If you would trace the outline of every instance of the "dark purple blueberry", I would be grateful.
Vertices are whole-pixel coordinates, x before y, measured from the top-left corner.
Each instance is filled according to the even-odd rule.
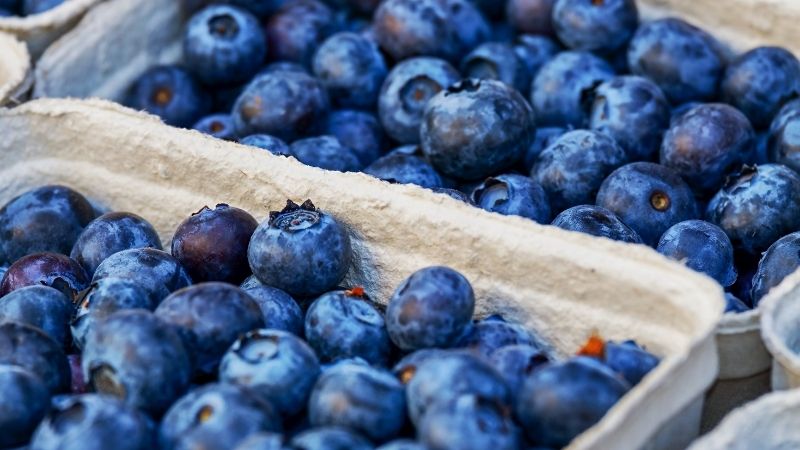
[[[728,287],[735,282],[737,274],[733,264],[734,260],[734,250],[730,240],[723,230],[713,224],[700,220],[688,220],[674,225],[667,230],[661,238],[657,247],[658,252],[670,258],[681,262],[691,269],[705,274],[714,279],[724,287]]]
[[[454,352],[453,350],[448,350],[437,348],[424,348],[426,349],[417,350],[407,354],[398,361],[391,369],[392,373],[406,385],[414,375],[421,364],[430,359],[437,359],[443,355],[447,355]]]
[[[336,137],[327,135],[322,136],[306,138],[294,141],[290,147],[290,151],[291,155],[301,162],[307,165],[333,171],[346,172],[352,172],[360,170],[363,166],[361,160],[355,151],[343,145]]]
[[[240,442],[235,448],[235,450],[285,450],[285,439],[282,434],[269,432],[259,432],[257,433],[251,434]]]
[[[441,177],[434,167],[422,157],[411,154],[393,152],[377,159],[363,170],[363,172],[385,181],[401,184],[414,184],[426,188],[439,188],[443,187],[444,183]]]
[[[174,66],[155,66],[140,76],[133,85],[127,102],[127,106],[157,115],[167,124],[186,128],[191,126],[198,120],[210,112],[211,106],[210,98],[197,81],[184,69]]]
[[[0,299],[0,322],[14,322],[26,324],[40,329],[66,349],[70,344],[69,323],[73,313],[72,301],[61,292],[50,287],[39,285],[34,285],[18,289],[1,298]]]
[[[219,281],[237,284],[243,281],[250,273],[247,257],[247,249],[252,235],[259,223],[246,211],[220,203],[213,210],[206,207],[181,222],[174,234],[171,246],[171,253],[187,271],[194,282]]]
[[[525,217],[544,224],[549,223],[551,216],[551,210],[547,194],[540,184],[525,176],[513,174],[505,174],[488,178],[473,190],[471,197],[473,203],[485,210],[505,215],[512,215]]]
[[[703,104],[702,102],[687,102],[674,107],[671,111],[670,118],[670,126],[674,125],[677,121],[680,118],[694,108]]]
[[[460,66],[461,72],[465,78],[498,80],[516,89],[524,95],[530,87],[530,73],[528,65],[523,61],[510,43],[500,42],[487,42],[477,47],[462,60]]]
[[[541,349],[536,346],[523,344],[503,346],[492,353],[489,362],[497,371],[502,377],[513,393],[519,392],[526,378],[535,370],[551,360]]]
[[[303,431],[292,438],[289,444],[289,448],[300,450],[370,450],[374,449],[374,445],[365,438],[345,428],[339,427],[320,427]]]
[[[377,118],[373,113],[351,110],[339,110],[332,112],[327,118],[324,129],[324,133],[335,137],[344,146],[351,149],[358,157],[362,165],[367,166],[380,157],[384,150],[387,141],[382,128]]]
[[[478,395],[466,394],[449,400],[436,403],[429,408],[419,424],[417,433],[420,441],[430,449],[478,449],[515,450],[520,448],[521,433],[511,416],[511,409],[491,399],[486,399]]]
[[[11,365],[20,367],[39,377],[44,383],[51,395],[68,392],[70,387],[70,366],[61,345],[38,328],[29,325],[13,322],[0,323],[0,365]]]
[[[301,64],[305,67],[309,67],[311,63],[315,49],[335,30],[335,18],[332,10],[323,3],[315,0],[294,0],[287,3],[270,17],[266,25],[266,33],[270,48],[269,51],[270,61],[289,61]]]
[[[302,337],[304,332],[304,313],[296,301],[287,293],[279,289],[268,286],[261,285],[255,277],[251,277],[259,285],[253,286],[247,286],[243,283],[241,287],[256,301],[262,312],[265,328],[270,329],[286,331]]]
[[[419,442],[408,439],[400,439],[391,441],[377,448],[376,450],[429,450],[429,448]]]
[[[252,134],[240,139],[239,144],[251,146],[266,150],[275,155],[286,156],[291,156],[289,145],[282,140],[276,137],[264,134]]]
[[[457,342],[456,347],[465,349],[476,355],[488,360],[494,352],[506,346],[517,345],[536,345],[532,335],[520,325],[507,322],[501,318],[499,320],[492,317],[489,317],[484,319],[476,321],[470,328],[468,332]]]
[[[522,161],[522,166],[523,172],[529,174],[532,168],[542,151],[550,145],[569,130],[558,127],[546,127],[536,129],[536,135],[528,149]]]
[[[8,268],[0,283],[0,297],[8,294],[13,291],[26,286],[41,285],[52,287],[62,292],[70,299],[78,292],[88,287],[89,278],[83,268],[77,262],[66,256],[55,253],[35,253],[19,259]]]
[[[234,141],[238,139],[231,114],[213,114],[202,118],[192,126],[192,128],[203,133],[219,139]]]
[[[753,304],[753,309],[757,307],[764,296],[768,294],[771,289],[780,284],[783,279],[797,270],[800,266],[800,232],[794,232],[779,239],[769,247],[760,260],[757,271],[753,279],[753,283],[751,293],[751,297]]]
[[[38,376],[20,367],[3,364],[0,368],[0,447],[7,448],[25,446],[39,423],[44,417],[48,409],[50,394],[47,387]]]
[[[546,36],[524,34],[516,37],[514,43],[514,50],[522,63],[524,64],[528,71],[528,75],[531,80],[536,76],[542,67],[562,50],[561,45],[554,40]],[[522,92],[527,94],[531,86],[526,86]]]
[[[512,26],[521,33],[527,33],[537,35],[552,35],[554,31],[552,20],[553,10],[556,0],[508,0],[506,6],[506,15],[507,19]]]
[[[180,262],[167,252],[151,248],[135,248],[116,253],[108,257],[98,266],[92,279],[93,282],[106,278],[120,278],[133,280],[147,290],[149,296],[156,304],[172,292],[192,284],[192,280]]]
[[[113,254],[127,249],[148,247],[161,250],[162,246],[159,236],[151,224],[141,217],[131,213],[123,212],[111,212],[103,215],[90,222],[79,236],[70,253],[70,257],[80,264],[89,276],[93,276],[96,269],[104,260]]]
[[[639,244],[643,243],[642,239],[639,234],[627,225],[614,213],[602,207],[593,205],[580,205],[564,210],[553,220],[552,225],[566,230],[584,233],[594,236],[603,237],[623,242],[630,243]]]
[[[0,208],[0,262],[10,264],[27,255],[40,252],[52,252],[68,254],[74,243],[86,225],[96,217],[94,210],[89,202],[79,193],[65,186],[51,185],[31,190],[16,197]]]
[[[65,0],[22,0],[22,5],[21,9],[22,15],[26,16],[38,14],[48,11],[57,7],[65,2]]]
[[[800,170],[800,100],[796,100],[786,104],[775,117],[771,124],[768,136],[768,143],[767,156],[770,162],[774,162],[779,164],[783,164],[796,171]]]
[[[260,18],[264,18],[268,17],[277,11],[278,9],[291,0],[228,0],[228,2],[249,11]]]
[[[646,375],[658,366],[660,359],[637,344],[633,341],[625,341],[620,343],[610,342],[606,343],[604,347],[604,361],[606,365],[619,374],[632,386],[636,386]]]
[[[751,310],[751,308],[736,296],[730,293],[726,292],[725,297],[726,302],[725,313],[734,313],[736,314],[746,312]]]
[[[604,53],[610,53],[625,45],[633,35],[638,25],[639,16],[635,0],[556,0],[553,10],[552,20],[555,31],[560,40],[569,47],[576,50],[593,51]]]

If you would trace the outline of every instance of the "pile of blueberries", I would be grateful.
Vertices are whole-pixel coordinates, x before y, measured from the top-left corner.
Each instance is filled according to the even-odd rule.
[[[717,280],[727,291],[727,311],[740,312],[756,307],[763,295],[800,265],[800,132],[800,63],[787,49],[763,46],[735,56],[711,35],[676,17],[640,23],[635,0],[230,0],[224,4],[203,4],[185,26],[182,65],[152,67],[131,88],[129,105],[160,115],[165,122],[293,157],[306,164],[336,171],[361,171],[392,183],[415,184],[497,213],[520,216],[570,230],[648,246]]]
[[[44,186],[20,195],[0,209],[0,261],[6,261],[0,289],[0,448],[23,447],[30,450],[120,449],[355,450],[376,448],[398,450],[561,448],[600,419],[622,396],[658,365],[659,359],[633,342],[606,342],[594,334],[575,356],[557,360],[533,333],[496,315],[474,320],[475,296],[469,281],[454,269],[440,266],[423,268],[404,280],[384,306],[371,300],[362,287],[340,288],[353,260],[350,236],[338,220],[307,201],[300,206],[290,201],[260,224],[248,212],[223,204],[200,210],[179,224],[167,253],[151,223],[127,211],[100,213],[79,193],[65,186]]]
[[[25,16],[42,13],[56,7],[65,2],[65,0],[0,0],[0,17]]]

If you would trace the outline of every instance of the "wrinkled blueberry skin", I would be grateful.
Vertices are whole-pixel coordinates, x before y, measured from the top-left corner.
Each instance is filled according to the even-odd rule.
[[[517,324],[509,323],[504,320],[498,320],[490,317],[477,321],[471,326],[469,331],[457,342],[456,347],[465,349],[476,355],[484,358],[488,360],[493,353],[506,346],[517,345],[535,345],[534,341],[530,333],[521,326]]]
[[[418,156],[412,154],[396,153],[393,152],[377,159],[371,164],[364,169],[364,173],[368,174],[380,179],[394,183],[405,184],[414,184],[426,188],[440,188],[445,185],[441,177],[434,167],[424,159]]]
[[[748,311],[751,309],[750,307],[737,297],[735,295],[725,292],[725,298],[726,302],[725,313],[740,313]]]
[[[67,254],[86,225],[96,217],[94,210],[89,202],[79,193],[65,186],[52,185],[41,187],[24,193],[10,201],[0,209],[0,261],[10,264],[27,255],[39,252],[53,252]]]
[[[427,410],[437,403],[445,402],[466,394],[472,394],[502,405],[510,405],[510,392],[502,378],[494,369],[477,357],[466,353],[449,352],[434,358],[425,360],[417,366],[416,371],[406,385],[406,394],[409,415],[416,426],[421,425]]]
[[[408,439],[399,439],[387,443],[377,448],[376,450],[430,450],[422,444],[412,440]]]
[[[596,204],[614,213],[627,225],[639,234],[645,244],[652,246],[656,246],[660,238],[667,229],[678,222],[698,218],[699,214],[696,201],[690,188],[677,173],[666,167],[654,163],[636,162],[624,166],[614,171],[603,183],[598,191]]]
[[[70,384],[70,367],[61,345],[39,329],[29,325],[11,322],[0,323],[0,365],[16,365],[39,377],[52,395],[69,391]]]
[[[157,66],[150,69],[138,78],[132,87],[127,105],[135,109],[147,111],[158,116],[167,124],[186,128],[191,126],[210,112],[211,106],[210,98],[196,80],[184,69],[173,66]]]
[[[512,88],[498,81],[466,79],[440,92],[430,100],[425,109],[420,129],[421,147],[433,166],[445,175],[464,180],[480,179],[508,168],[521,159],[533,139],[535,132],[533,111],[522,96]],[[473,125],[465,128],[465,122]]]
[[[190,72],[206,85],[216,85],[227,86],[234,85],[247,81],[259,70],[267,53],[267,41],[257,18],[245,10],[230,5],[212,5],[198,12],[189,20],[183,40],[183,60]]]
[[[321,136],[302,139],[293,142],[290,147],[290,153],[298,160],[307,165],[333,171],[346,172],[351,172],[360,170],[363,166],[359,156],[351,149],[345,146],[334,136],[325,135]]]
[[[604,82],[614,77],[614,70],[609,64],[600,58],[588,52],[565,51],[560,53],[544,64],[534,79],[531,89],[531,103],[535,112],[537,123],[542,126],[572,127],[583,127],[588,120],[588,112],[584,106],[587,101],[591,100],[595,88]]]
[[[468,195],[458,190],[449,188],[433,188],[432,191],[441,194],[446,195],[454,199],[468,204],[473,205],[472,201]]]
[[[555,31],[560,40],[567,46],[575,50],[592,51],[607,53],[613,52],[623,46],[633,35],[638,25],[638,12],[635,0],[607,0],[599,1],[573,0],[557,0],[554,6],[552,20]]]
[[[216,372],[217,366],[223,354],[241,334],[264,326],[261,310],[256,302],[243,290],[230,284],[218,282],[204,282],[176,291],[162,301],[155,311],[155,315],[174,327],[180,336],[193,364],[196,374],[210,374]]]
[[[728,175],[740,169],[743,163],[751,159],[755,148],[755,134],[748,120],[742,113],[730,106],[722,104],[705,104],[692,109],[675,121],[664,136],[660,151],[660,163],[676,171],[699,195],[709,195],[716,191]]]
[[[751,297],[753,304],[753,309],[757,307],[763,297],[774,287],[780,284],[783,279],[794,272],[800,265],[800,232],[795,232],[782,237],[769,247],[769,248],[763,255],[758,265],[757,271],[753,279],[753,283],[751,291]]]
[[[91,286],[78,297],[73,319],[70,326],[74,344],[80,349],[84,348],[88,334],[97,322],[120,310],[133,309],[144,309],[150,311],[154,310],[159,300],[152,297],[148,291],[134,280],[109,277],[92,282]]]
[[[341,364],[327,371],[317,380],[308,403],[310,422],[314,427],[331,426],[341,426],[355,431],[377,442],[382,442],[397,437],[406,421],[406,412],[405,389],[402,383],[385,370],[357,364]]]
[[[514,88],[524,95],[530,87],[530,73],[528,65],[521,59],[511,44],[503,42],[487,42],[477,47],[462,60],[460,66],[461,72],[465,78],[498,80]]]
[[[506,16],[508,21],[515,29],[521,33],[528,33],[538,35],[550,35],[554,34],[554,29],[552,21],[553,11],[556,0],[508,0],[506,4]]]
[[[235,448],[235,450],[285,450],[283,434],[267,432],[259,432],[250,435],[239,443]]]
[[[546,354],[536,346],[525,344],[516,344],[503,346],[492,353],[489,362],[503,378],[512,393],[519,392],[525,380],[534,370],[548,362],[550,360]]]
[[[795,100],[786,104],[775,117],[770,126],[768,137],[768,143],[767,156],[770,162],[783,164],[796,171],[800,170],[800,101]]]
[[[136,248],[122,251],[109,256],[98,266],[92,279],[93,282],[106,278],[122,278],[134,280],[147,290],[152,299],[157,303],[163,299],[172,292],[190,285],[192,281],[185,269],[173,256],[166,252],[151,248]]]
[[[401,284],[390,298],[386,312],[386,327],[391,340],[402,350],[409,351],[434,347],[448,347],[454,345],[471,324],[475,303],[474,292],[468,280],[458,272],[447,267],[433,266],[415,272]]]
[[[268,286],[259,285],[261,286],[246,287],[242,287],[255,301],[261,310],[265,328],[286,331],[298,336],[303,336],[304,320],[303,312],[297,302],[287,293],[279,289]]]
[[[358,34],[350,32],[341,32],[331,36],[320,45],[315,54],[312,63],[313,73],[321,80],[334,104],[340,107],[370,110],[374,108],[378,97],[379,91],[388,71],[385,61],[376,44],[370,40]]]
[[[314,0],[295,0],[287,3],[270,18],[266,25],[266,35],[270,46],[269,51],[270,61],[289,61],[301,64],[305,67],[310,66],[315,50],[335,28],[335,17],[330,8],[321,2]]]
[[[550,207],[548,197],[542,186],[527,177],[514,174],[506,174],[488,178],[472,191],[471,199],[474,203],[485,210],[505,215],[513,215],[525,217],[544,224],[548,223],[551,217]]]
[[[349,268],[352,253],[349,235],[343,226],[332,216],[316,209],[312,211],[299,209],[292,211],[285,211],[268,220],[261,223],[252,236],[248,251],[248,259],[253,273],[263,284],[281,289],[294,296],[312,296],[319,295],[335,287],[343,279]]]
[[[722,100],[734,106],[745,114],[757,129],[767,127],[784,103],[800,95],[800,62],[791,52],[779,47],[758,47],[741,55],[729,64],[722,79],[721,90]]]
[[[368,112],[352,110],[338,110],[331,113],[327,118],[324,129],[325,134],[336,137],[341,144],[354,152],[363,166],[367,166],[381,156],[386,143],[386,138],[382,128],[376,116]]]
[[[270,68],[258,75],[250,82],[234,104],[232,113],[237,135],[242,136],[253,134],[268,134],[284,140],[289,141],[314,132],[317,125],[328,112],[329,102],[327,94],[321,82],[307,73],[284,65]]]
[[[608,135],[614,139],[627,153],[630,161],[644,160],[651,161],[656,159],[663,135],[669,126],[671,113],[669,103],[660,88],[650,80],[635,76],[618,76],[604,83],[597,88],[594,102],[591,108],[589,123],[591,129]]]
[[[691,101],[709,101],[716,97],[725,66],[725,61],[721,51],[721,45],[709,34],[680,19],[674,18],[666,18],[644,23],[639,28],[630,42],[628,50],[628,61],[630,69],[633,74],[646,77],[658,84],[673,104],[679,104]]]
[[[282,140],[276,137],[264,134],[252,134],[240,139],[241,144],[255,147],[266,150],[275,155],[284,156],[291,156],[289,145]]]
[[[148,450],[156,447],[156,438],[155,427],[150,418],[143,413],[126,405],[121,401],[113,397],[95,394],[86,394],[63,397],[54,402],[53,407],[35,433],[31,442],[31,448],[46,450],[101,450],[111,448],[123,450]]]
[[[34,285],[15,290],[0,299],[0,322],[15,322],[30,325],[43,331],[64,348],[68,347],[70,342],[69,325],[72,315],[73,307],[70,299],[54,288],[38,285]]]
[[[116,396],[128,405],[158,417],[164,411],[189,388],[191,370],[190,360],[178,335],[172,327],[149,311],[137,309],[116,312],[105,319],[97,322],[87,338],[82,356],[82,366],[84,377],[95,392]]]
[[[425,108],[431,98],[444,89],[448,88],[460,79],[459,73],[447,62],[441,59],[426,57],[419,57],[405,60],[397,64],[389,73],[382,86],[378,100],[378,111],[380,120],[387,134],[396,141],[405,144],[415,144],[420,142],[420,135],[419,130]]]
[[[36,427],[44,417],[49,405],[50,394],[47,387],[38,376],[20,367],[3,364],[0,368],[0,447],[7,448],[22,446],[28,442]]]
[[[524,34],[516,37],[514,44],[514,50],[520,60],[527,68],[529,76],[532,80],[543,66],[546,63],[559,53],[562,49],[559,43],[552,39],[546,36]],[[526,95],[530,89],[530,86],[526,86],[521,92]]]
[[[297,435],[289,442],[289,448],[299,450],[372,450],[374,447],[367,439],[344,428],[338,427],[322,427],[320,428],[313,428]]]
[[[534,139],[528,148],[522,161],[522,171],[525,173],[529,173],[542,151],[550,145],[569,130],[558,127],[547,127],[543,128],[538,128]]]
[[[192,126],[193,129],[216,138],[225,140],[234,141],[238,139],[232,117],[228,114],[212,114],[201,119]]]
[[[328,362],[345,358],[360,357],[372,364],[382,366],[387,364],[390,356],[391,344],[383,315],[369,300],[350,295],[345,291],[334,291],[323,295],[313,302],[308,310],[305,320],[305,335],[308,342],[323,362]]]
[[[632,386],[636,386],[643,378],[659,364],[660,359],[647,351],[631,340],[619,343],[609,342],[604,346],[604,361],[606,365],[619,374]]]
[[[551,207],[554,212],[559,212],[576,205],[591,203],[598,189],[609,174],[627,161],[627,154],[613,139],[604,134],[587,130],[574,130],[566,133],[557,139],[542,152],[531,170],[531,178],[542,186],[549,196]]]
[[[171,406],[160,425],[159,434],[159,441],[163,450],[191,448],[233,448],[247,436],[260,431],[277,432],[282,431],[281,417],[270,404],[260,400],[249,391],[236,385],[215,383],[210,383],[190,391]]]
[[[171,253],[187,271],[194,282],[219,281],[237,284],[243,281],[250,273],[247,257],[247,250],[250,238],[258,225],[257,220],[244,210],[219,203],[213,210],[206,207],[184,220],[177,228],[172,240]]]
[[[42,13],[49,10],[54,8],[64,3],[64,0],[23,0],[22,5],[22,14],[26,16],[36,14]]]
[[[220,364],[219,377],[221,382],[236,384],[248,388],[262,399],[272,405],[278,414],[293,415],[304,409],[312,389],[320,373],[319,361],[312,348],[297,336],[280,330],[261,329],[248,332],[238,339],[224,355]]]
[[[706,211],[707,220],[717,225],[725,231],[735,248],[754,254],[765,250],[782,236],[800,229],[800,175],[785,166],[774,164],[768,164],[752,168],[747,168],[737,177],[731,178],[711,200]]]
[[[559,448],[566,446],[576,437],[599,421],[606,413],[630,388],[629,384],[599,361],[584,357],[579,357],[560,363],[552,363],[533,372],[526,380],[516,399],[516,411],[517,417],[532,443],[543,446]]]
[[[8,268],[0,283],[0,297],[25,286],[43,285],[55,288],[69,297],[89,286],[89,278],[83,268],[76,262],[70,258],[61,254],[53,253],[35,253],[19,259]]]
[[[515,450],[520,447],[520,432],[510,416],[509,410],[491,400],[487,400],[475,395],[466,394],[453,399],[432,405],[421,421],[418,431],[418,439],[431,450],[462,449],[482,449]]]
[[[552,225],[566,230],[578,232],[628,243],[639,244],[643,243],[642,239],[637,232],[628,226],[614,213],[602,207],[593,205],[578,205],[563,211],[553,220]]]
[[[734,265],[734,251],[730,240],[723,230],[715,225],[701,220],[690,220],[675,224],[666,231],[659,241],[657,248],[658,252],[672,259],[683,262],[686,266],[694,270],[705,274],[714,279],[724,287],[728,287],[735,282],[737,275]]]
[[[84,267],[87,274],[91,277],[101,262],[113,254],[127,249],[148,247],[161,250],[162,246],[159,236],[151,224],[141,217],[131,213],[121,212],[111,212],[103,215],[90,222],[80,235],[72,248],[69,256]]]

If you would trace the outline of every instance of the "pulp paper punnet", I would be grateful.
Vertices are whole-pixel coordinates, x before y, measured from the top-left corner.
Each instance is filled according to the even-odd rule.
[[[20,103],[24,100],[30,89],[33,79],[30,58],[27,48],[24,44],[11,35],[0,32],[0,66],[0,106],[7,105],[14,105]]]

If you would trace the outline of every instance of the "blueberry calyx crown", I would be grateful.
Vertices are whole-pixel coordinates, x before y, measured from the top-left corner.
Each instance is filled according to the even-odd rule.
[[[206,205],[196,212],[191,214],[193,216],[201,214],[207,212],[212,211],[210,207]],[[228,204],[224,203],[217,203],[214,209],[224,208],[228,208],[229,206]]]
[[[366,294],[365,293],[365,289],[361,286],[357,286],[345,291],[345,295],[349,297],[353,297],[364,298]]]
[[[446,89],[445,95],[454,94],[462,92],[474,92],[478,90],[481,84],[481,80],[473,78],[467,78],[457,82]]]
[[[738,174],[727,177],[723,186],[723,190],[730,193],[734,192],[739,187],[750,183],[748,182],[758,173],[758,169],[757,165],[744,165]]]
[[[271,211],[269,218],[269,226],[288,231],[295,231],[310,228],[319,222],[321,213],[313,204],[310,200],[306,200],[302,205],[298,205],[291,200],[287,200],[286,206],[280,211]]]
[[[598,332],[594,331],[589,337],[584,345],[580,348],[576,354],[579,356],[585,356],[597,358],[603,358],[605,354],[605,342],[600,336]]]

